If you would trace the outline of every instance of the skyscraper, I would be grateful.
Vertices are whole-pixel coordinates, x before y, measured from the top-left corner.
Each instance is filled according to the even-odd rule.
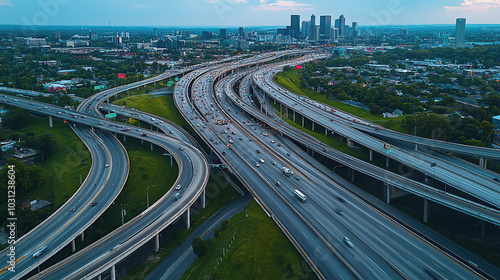
[[[293,34],[290,34],[293,38],[298,39],[300,39],[300,15],[292,15],[291,18],[291,30]]]
[[[243,27],[239,27],[238,32],[239,36],[243,39],[245,38],[245,34],[244,29]]]
[[[303,21],[302,24],[302,37],[306,38],[310,36],[310,22],[308,21]]]
[[[313,13],[313,15],[311,15],[310,27],[309,36],[310,40],[316,41],[316,17]]]
[[[227,36],[227,30],[225,29],[220,29],[219,37],[221,40],[225,40]]]
[[[457,18],[456,21],[456,26],[455,45],[458,46],[464,44],[465,40],[465,32],[466,22],[466,18]]]
[[[319,33],[320,39],[325,40],[331,39],[330,38],[330,33],[332,25],[331,22],[331,16],[321,16],[320,19],[320,28]]]
[[[355,39],[357,39],[358,35],[359,37],[358,28],[358,22],[352,22],[352,37]]]
[[[339,32],[339,36],[341,37],[346,36],[345,23],[345,18],[342,14],[339,18],[339,28],[338,26]]]

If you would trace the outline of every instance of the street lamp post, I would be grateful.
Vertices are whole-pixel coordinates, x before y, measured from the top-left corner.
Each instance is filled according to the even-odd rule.
[[[333,169],[333,173],[335,173],[335,169],[339,167],[342,167],[342,165],[337,165],[339,166],[335,166]]]

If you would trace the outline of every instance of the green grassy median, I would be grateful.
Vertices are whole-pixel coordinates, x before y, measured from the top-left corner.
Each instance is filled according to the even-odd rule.
[[[184,274],[180,279],[274,279],[316,279],[314,274],[294,247],[271,218],[269,218],[256,202],[252,200],[245,210],[237,214],[228,220],[228,226],[220,232],[219,236],[211,241],[211,247],[205,255],[197,259]],[[228,250],[223,258],[222,253],[224,248]]]

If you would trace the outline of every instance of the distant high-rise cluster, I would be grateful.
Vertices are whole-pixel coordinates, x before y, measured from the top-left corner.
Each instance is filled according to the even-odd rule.
[[[464,18],[457,18],[456,21],[456,26],[455,45],[458,46],[463,45],[465,42],[465,37],[466,19]]]
[[[304,21],[300,24],[300,15],[291,15],[291,24],[285,28],[279,28],[276,33],[281,36],[288,36],[289,39],[325,42],[343,40],[355,40],[359,37],[358,22],[353,22],[351,26],[345,25],[345,17],[342,15],[334,21],[334,26],[332,23],[332,16],[328,15],[322,15],[319,19],[319,26],[316,22],[316,16],[312,14],[310,21]]]

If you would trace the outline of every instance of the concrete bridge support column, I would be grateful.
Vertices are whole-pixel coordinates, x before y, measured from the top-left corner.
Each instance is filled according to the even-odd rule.
[[[312,131],[315,131],[315,126],[313,121],[312,124]]]
[[[76,246],[74,238],[71,243],[72,251],[73,254],[76,250]]]
[[[373,150],[370,150],[369,153],[369,160],[372,161],[373,161]]]
[[[389,168],[389,157],[386,157],[386,168]]]
[[[153,144],[151,142],[151,151],[153,151]]]
[[[294,110],[293,112],[293,122],[297,121],[296,120],[296,114]]]
[[[126,142],[126,137],[127,136],[123,135],[124,139],[124,142]]]
[[[424,223],[428,223],[428,221],[430,214],[429,201],[426,199],[424,199],[424,206],[423,221]]]
[[[426,175],[425,174],[424,184],[429,185],[430,181],[430,178]]]
[[[186,225],[187,229],[190,229],[190,207],[188,207],[186,211]]]
[[[386,183],[384,183],[383,190],[384,201],[388,204],[390,204],[391,194],[391,190],[390,186]]]
[[[116,280],[116,276],[115,265],[113,265],[110,269],[110,280]]]
[[[141,138],[141,144],[145,143],[144,142],[143,138],[142,140]]]
[[[155,239],[154,244],[155,242],[155,252],[158,252],[159,250],[159,234],[156,234],[154,238]]]
[[[206,189],[204,189],[201,195],[201,200],[202,208],[204,209],[206,206]]]
[[[109,98],[107,98],[107,104],[110,104]]]
[[[346,143],[347,141],[347,146],[350,147],[354,146],[353,145],[352,140],[349,138],[347,138],[347,139]]]
[[[415,144],[415,151],[418,151],[418,144]]]
[[[97,280],[101,280],[102,279],[101,275],[98,275],[97,278]]]
[[[328,134],[328,130],[329,129],[325,128],[325,136],[329,135]]]
[[[351,183],[354,183],[355,177],[355,170],[353,169],[351,169],[351,176],[350,177]]]
[[[49,127],[52,128],[53,126],[53,121],[52,116],[49,116]]]
[[[486,222],[483,220],[479,220],[479,224],[481,229],[481,238],[483,238],[483,240],[486,236]]]
[[[282,117],[282,105],[280,102],[280,117]]]
[[[482,157],[481,156],[479,163],[480,167],[481,167],[485,169],[487,168],[487,159]]]
[[[306,117],[302,116],[302,127],[304,127],[305,123],[305,118]]]
[[[83,231],[80,236],[81,243],[82,242],[84,242],[85,238],[84,231]]]

